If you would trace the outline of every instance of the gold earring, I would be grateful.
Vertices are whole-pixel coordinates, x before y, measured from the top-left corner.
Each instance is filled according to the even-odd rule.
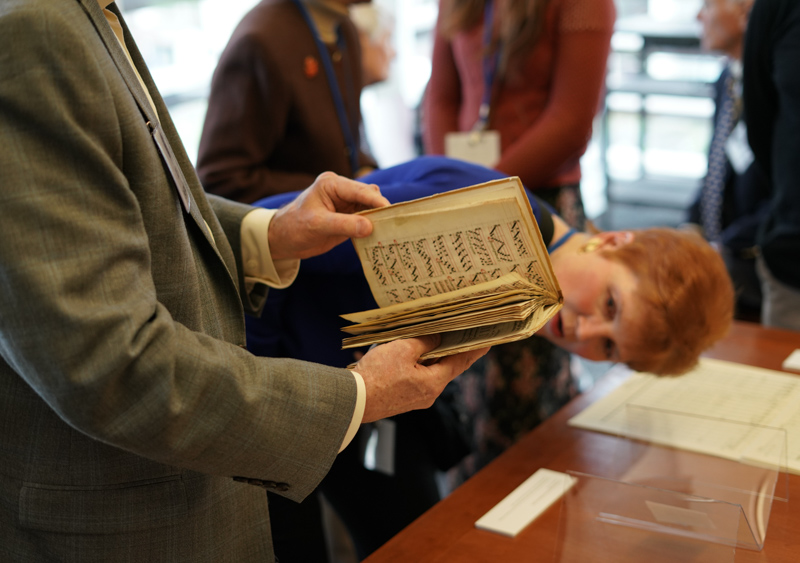
[[[589,253],[594,251],[602,244],[602,240],[596,237],[592,238],[588,241],[579,249],[579,253]]]

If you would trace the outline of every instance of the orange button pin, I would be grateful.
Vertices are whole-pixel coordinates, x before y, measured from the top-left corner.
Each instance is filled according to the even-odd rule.
[[[309,78],[314,78],[318,74],[319,70],[319,64],[318,60],[314,57],[309,55],[305,57],[303,66],[305,75]]]

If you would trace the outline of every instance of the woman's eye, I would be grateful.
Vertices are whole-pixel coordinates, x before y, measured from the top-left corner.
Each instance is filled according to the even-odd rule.
[[[616,305],[613,296],[609,294],[607,298],[606,305],[606,311],[609,318],[611,319],[615,316],[616,310]]]

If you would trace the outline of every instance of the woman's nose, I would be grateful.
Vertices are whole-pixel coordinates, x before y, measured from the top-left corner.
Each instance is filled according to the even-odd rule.
[[[576,336],[578,341],[588,340],[594,338],[607,336],[608,329],[607,322],[603,319],[599,318],[594,315],[589,316],[582,316],[578,317]]]

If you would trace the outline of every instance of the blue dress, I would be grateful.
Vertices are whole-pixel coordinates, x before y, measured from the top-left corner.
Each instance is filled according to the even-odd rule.
[[[341,350],[342,327],[349,323],[341,319],[339,315],[375,308],[376,304],[372,296],[362,270],[361,264],[351,243],[347,241],[322,255],[302,261],[298,277],[290,287],[283,290],[271,289],[262,315],[259,319],[247,318],[248,348],[257,355],[296,358],[338,367],[345,367],[353,361],[353,350]],[[476,165],[444,157],[421,157],[407,163],[375,171],[360,180],[366,183],[373,183],[379,186],[383,195],[392,203],[410,200],[505,177],[502,173]],[[552,223],[549,209],[528,192],[529,199],[546,243],[552,238]],[[265,198],[254,204],[266,208],[276,208],[293,200],[300,192],[291,192]]]
[[[359,559],[367,556],[439,500],[442,492],[436,475],[445,471],[449,489],[463,481],[574,396],[576,392],[569,369],[569,355],[537,336],[496,347],[448,386],[432,408],[396,416],[395,473],[391,476],[364,468],[362,442],[369,433],[369,424],[339,456],[319,488],[343,520],[354,541]],[[352,244],[348,241],[320,256],[302,261],[296,281],[284,290],[271,289],[261,318],[247,318],[248,348],[258,355],[295,358],[343,367],[354,361],[354,349],[341,350],[342,327],[347,324],[339,315],[376,307]],[[380,186],[382,194],[392,203],[419,198],[504,177],[497,171],[445,157],[427,156],[393,167],[376,171],[360,180]],[[552,208],[527,192],[545,243],[552,240]],[[298,192],[276,195],[259,201],[256,205],[274,209],[295,198]],[[281,561],[291,561],[291,547],[281,554],[281,537],[275,537],[276,553]],[[273,536],[283,533],[276,527],[283,514],[273,514]],[[293,511],[294,507],[281,505],[281,512]],[[303,523],[309,535],[315,527]],[[276,505],[271,499],[271,513]]]

